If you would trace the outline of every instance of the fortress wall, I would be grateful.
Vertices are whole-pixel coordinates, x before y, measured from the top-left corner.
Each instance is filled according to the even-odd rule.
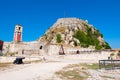
[[[28,55],[28,53],[33,54],[31,53],[35,54],[33,53],[37,54],[36,53],[38,54],[40,49],[40,46],[44,45],[39,43],[40,42],[28,42],[18,43],[14,43],[10,42],[12,43],[5,43],[3,47],[4,51],[3,49],[3,54],[8,53],[16,53],[21,54],[24,52],[22,51],[26,51],[23,53],[27,53]]]
[[[53,45],[49,45],[44,48],[46,48],[45,51],[47,55],[58,55],[59,53],[59,46]]]
[[[108,52],[103,52],[101,53],[96,53],[86,54],[82,54],[68,55],[62,55],[63,58],[62,59],[62,60],[66,60],[69,61],[73,60],[74,61],[78,61],[78,60],[82,62],[83,60],[83,62],[86,61],[91,62],[89,61],[98,62],[100,60],[104,59],[108,59],[108,56],[110,56],[110,53]],[[25,60],[24,58],[23,61],[27,61],[40,60],[42,59],[42,56],[37,56],[25,55],[27,56],[23,55],[25,56]],[[3,57],[1,55],[0,59],[0,62],[13,62],[14,61],[16,57]],[[56,55],[55,57],[55,58],[54,58],[54,56],[52,54],[51,56],[53,59],[57,59],[56,58]],[[58,55],[57,54],[58,58],[57,56],[58,60],[60,59],[62,58],[60,58],[58,57],[61,57]],[[21,56],[23,56],[22,54]],[[49,55],[48,57],[50,57]],[[47,56],[46,57],[47,59]]]
[[[81,60],[89,60],[87,61],[91,60],[96,61],[104,59],[108,59],[109,55],[110,57],[110,52],[104,52],[104,51],[100,53],[96,53],[86,54],[88,53],[83,54],[79,54],[67,56],[65,57],[68,59]]]
[[[40,44],[34,43],[36,44],[32,43],[26,43],[16,44],[10,43],[12,44],[8,43],[4,45],[4,47],[9,45],[10,44],[10,47],[9,51],[12,52],[18,52],[18,54],[22,54],[23,52],[21,51],[24,51],[24,55],[28,55],[28,56],[30,55],[37,54],[37,56],[44,55],[52,56],[55,55],[59,55],[59,51],[61,47],[62,46],[50,45],[43,46],[43,49],[38,49],[40,48]],[[65,54],[66,55],[70,55],[65,57],[68,59],[79,59],[77,60],[81,59],[80,60],[82,59],[93,60],[108,59],[108,56],[109,58],[111,52],[107,51],[94,52],[94,51],[93,49],[83,48],[73,48],[63,47]],[[77,50],[82,51],[84,52],[77,54],[76,54]],[[6,50],[7,52],[7,47]]]
[[[70,56],[64,56],[68,59],[77,59],[75,60],[79,59],[82,60],[80,59],[86,60],[84,59],[89,60],[95,60],[108,59],[108,58],[112,52],[108,51],[95,51],[94,49],[82,48],[70,48],[64,47],[64,49],[65,55],[69,55]],[[59,55],[60,46],[53,45],[49,45],[49,46],[47,51],[48,55],[52,56],[53,55]],[[77,50],[81,51],[81,53],[77,54],[76,55]]]

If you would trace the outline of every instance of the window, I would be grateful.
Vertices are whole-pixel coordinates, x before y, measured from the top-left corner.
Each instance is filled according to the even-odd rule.
[[[19,31],[21,28],[22,27],[19,27]]]
[[[39,49],[42,49],[42,47],[41,45]]]

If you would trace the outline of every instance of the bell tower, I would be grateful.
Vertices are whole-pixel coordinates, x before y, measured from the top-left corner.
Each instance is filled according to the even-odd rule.
[[[23,29],[21,25],[16,25],[15,28],[14,33],[14,37],[13,41],[16,42],[22,42],[22,29]]]

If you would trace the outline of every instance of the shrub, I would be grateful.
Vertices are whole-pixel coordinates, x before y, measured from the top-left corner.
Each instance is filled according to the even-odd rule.
[[[102,48],[102,46],[98,45],[96,45],[95,48],[97,50],[101,50]]]
[[[77,46],[77,42],[75,40],[74,42],[74,46]]]
[[[103,35],[98,31],[100,30],[97,30],[93,33],[90,27],[87,27],[87,33],[82,32],[84,31],[78,30],[73,36],[73,37],[79,40],[81,47],[86,47],[84,48],[91,46],[89,45],[95,46],[96,51],[97,50],[104,49],[111,49],[111,48],[107,42],[105,42],[105,44],[100,45],[100,41],[98,39],[99,36],[103,37]],[[75,43],[74,42],[74,44],[75,44]]]
[[[104,48],[107,49],[111,49],[110,45],[106,42],[105,43]]]
[[[117,56],[120,56],[120,52],[119,53],[118,51]]]
[[[90,28],[89,28],[87,32],[89,34],[86,34],[83,32],[79,30],[72,36],[74,37],[80,41],[82,47],[87,48],[85,47],[89,47],[89,45],[97,46],[97,49],[101,49],[102,48],[97,45],[99,45],[99,41],[96,36],[93,35]]]
[[[87,41],[87,37],[84,32],[83,32],[79,30],[72,36],[74,37],[80,41],[82,43],[88,42]]]
[[[55,35],[57,36],[57,43],[60,43],[61,41],[61,35],[59,34]]]
[[[116,54],[112,53],[110,55],[111,57],[115,55]]]

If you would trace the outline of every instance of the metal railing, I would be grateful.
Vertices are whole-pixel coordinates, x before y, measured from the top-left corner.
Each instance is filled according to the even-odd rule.
[[[104,69],[102,68],[107,69],[113,69],[111,70],[116,69],[120,69],[120,60],[99,60],[99,69]]]

